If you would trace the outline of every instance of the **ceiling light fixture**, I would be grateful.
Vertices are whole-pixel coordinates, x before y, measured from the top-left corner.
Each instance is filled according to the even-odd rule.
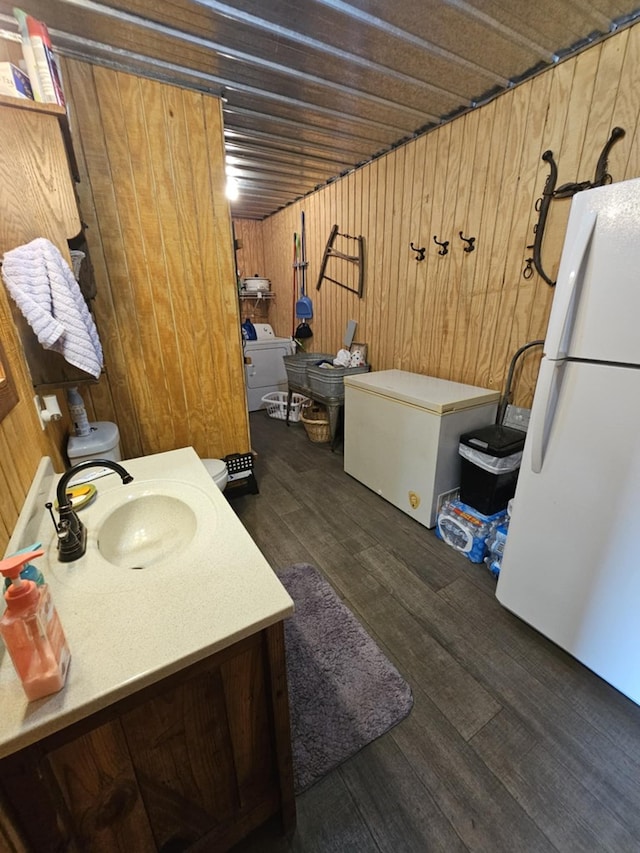
[[[225,192],[228,200],[233,201],[237,200],[239,196],[239,189],[237,180],[232,176],[227,176],[226,188]]]

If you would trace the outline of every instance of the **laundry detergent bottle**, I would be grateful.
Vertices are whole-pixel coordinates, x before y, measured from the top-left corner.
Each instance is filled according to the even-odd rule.
[[[5,592],[6,609],[0,621],[0,633],[29,701],[35,700],[56,692],[64,686],[70,659],[70,654],[64,633],[47,584],[39,585],[20,576],[21,570],[31,560],[43,555],[43,549],[15,555],[0,562],[0,573],[11,580],[11,585]]]

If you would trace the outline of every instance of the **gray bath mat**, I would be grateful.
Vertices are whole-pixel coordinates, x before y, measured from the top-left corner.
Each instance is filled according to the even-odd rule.
[[[310,564],[295,564],[277,573],[295,603],[295,614],[285,621],[285,638],[290,699],[294,776],[296,794],[304,791],[333,769],[402,720],[410,711],[413,701],[410,687],[322,576]]]

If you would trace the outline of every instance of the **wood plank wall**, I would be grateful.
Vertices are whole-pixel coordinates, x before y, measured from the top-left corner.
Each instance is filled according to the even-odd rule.
[[[300,230],[300,212],[306,216],[310,292],[314,305],[313,332],[308,351],[337,351],[348,319],[357,320],[356,340],[368,342],[372,369],[400,368],[502,390],[512,354],[527,341],[544,338],[553,291],[536,273],[528,280],[522,276],[537,217],[535,202],[541,195],[549,169],[540,157],[550,147],[558,165],[558,184],[593,178],[598,157],[614,126],[625,128],[626,136],[612,147],[608,168],[615,181],[640,176],[638,125],[640,102],[640,24],[618,33],[503,94],[491,102],[440,127],[310,195],[260,223],[237,220],[233,225],[249,257],[265,258],[262,273],[271,279],[276,296],[270,308],[270,319],[279,334],[289,334],[296,324],[292,316],[291,246],[294,232]],[[334,223],[345,233],[364,236],[366,258],[365,291],[363,300],[325,280],[317,292],[315,287],[324,248]],[[544,270],[555,279],[570,203],[567,199],[552,201],[542,252]],[[514,403],[530,406],[539,364],[539,350],[531,350],[520,362],[514,385]],[[354,272],[345,261],[332,260],[333,277],[353,285]],[[476,251],[466,254],[459,233],[476,239]],[[426,248],[425,261],[417,262],[409,243]],[[449,254],[440,256],[434,238],[449,241]],[[350,249],[350,241],[341,241],[336,248]]]
[[[91,420],[114,420],[119,426],[124,458],[192,445],[202,457],[217,457],[250,449],[229,206],[224,195],[224,158],[220,105],[218,99],[69,60],[63,68],[73,124],[74,146],[82,177],[78,189],[98,291],[94,309],[105,354],[106,374],[97,385],[81,389]],[[3,554],[41,456],[50,455],[57,471],[63,470],[68,419],[41,430],[33,402],[33,387],[4,288],[0,286],[0,334],[20,400],[0,424],[0,550]],[[11,135],[8,119],[0,123],[15,144],[12,149],[3,143],[4,167],[0,166],[3,188],[0,252],[42,235],[65,251],[68,234],[53,217],[41,193],[35,198],[9,189],[18,168],[14,151],[22,151],[20,133],[40,146],[41,121]],[[61,185],[46,156],[35,171],[54,194],[74,196],[72,184]],[[48,120],[61,148],[57,118]],[[64,412],[64,392],[57,395]],[[27,214],[28,200],[34,201],[33,210]],[[67,162],[62,148],[58,162]]]
[[[74,122],[72,129],[81,175],[78,191],[97,283],[96,315],[104,346],[110,387],[90,391],[93,410],[98,419],[112,419],[119,425],[124,457],[133,457],[192,445],[203,459],[249,450],[248,420],[244,392],[244,374],[229,206],[224,193],[225,177],[220,100],[202,94],[67,59],[63,68]]]
[[[70,258],[67,240],[81,230],[64,147],[57,117],[15,108],[9,105],[0,105],[0,257],[7,251],[39,237],[46,237]],[[0,553],[4,551],[41,457],[48,454],[59,472],[64,466],[62,452],[69,421],[52,422],[43,433],[34,403],[34,389],[4,284],[0,284],[0,336],[19,401],[0,423]],[[58,393],[59,402],[64,411],[63,395]]]

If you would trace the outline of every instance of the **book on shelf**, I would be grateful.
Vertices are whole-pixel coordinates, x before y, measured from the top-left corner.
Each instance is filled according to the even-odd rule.
[[[53,51],[51,41],[48,30],[45,24],[18,8],[13,8],[14,15],[18,22],[22,46],[23,55],[27,72],[30,79],[35,100],[47,103],[55,103],[65,107],[65,100],[58,63]]]
[[[19,68],[9,61],[4,61],[0,63],[0,95],[7,95],[13,97],[25,99],[33,99],[33,94],[28,75],[22,72]]]

